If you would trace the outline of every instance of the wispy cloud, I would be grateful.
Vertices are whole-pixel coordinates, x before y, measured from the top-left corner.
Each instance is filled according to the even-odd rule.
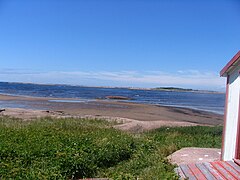
[[[223,89],[225,80],[224,78],[220,78],[218,74],[214,72],[201,72],[197,70],[180,70],[176,72],[172,73],[165,72],[161,71],[145,71],[141,72],[135,71],[121,71],[117,72],[101,71],[95,72],[91,71],[87,72],[83,71],[75,71],[71,72],[65,71],[38,72],[28,70],[2,69],[4,70],[0,70],[0,79],[3,81],[28,82],[41,83],[50,83],[73,84],[77,85],[98,86],[121,86],[146,87],[169,86],[176,86],[192,88],[205,89],[215,89],[219,90]]]

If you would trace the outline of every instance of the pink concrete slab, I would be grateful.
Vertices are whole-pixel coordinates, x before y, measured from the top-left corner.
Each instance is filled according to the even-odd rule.
[[[181,165],[182,164],[193,164],[207,162],[220,161],[221,151],[220,149],[212,148],[196,148],[192,147],[190,148],[183,148],[180,150],[175,152],[169,156],[168,157],[169,161],[173,164]]]

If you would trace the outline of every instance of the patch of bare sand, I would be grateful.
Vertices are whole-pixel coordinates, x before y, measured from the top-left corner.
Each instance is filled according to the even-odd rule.
[[[130,132],[134,132],[134,133],[138,132],[142,132],[151,130],[156,129],[162,127],[178,127],[191,126],[195,126],[199,125],[199,124],[187,122],[183,122],[167,121],[162,120],[156,121],[141,121],[133,119],[117,117],[99,116],[85,115],[87,116],[81,116],[81,118],[88,118],[92,119],[92,118],[96,119],[100,119],[108,121],[113,122],[113,121],[117,123],[117,125],[112,126],[117,129]]]
[[[161,120],[157,121],[146,121],[130,120],[130,122],[121,124],[119,125],[113,126],[117,129],[124,130],[124,131],[137,132],[141,132],[155,129],[166,126],[167,127],[171,127],[188,126],[194,126],[199,125],[195,123],[183,122],[165,121]]]
[[[117,117],[102,116],[86,115],[81,116],[73,115],[66,114],[65,112],[61,111],[36,110],[27,109],[15,108],[6,108],[8,109],[4,109],[4,111],[0,112],[0,116],[8,116],[25,120],[31,120],[45,117],[64,118],[79,118],[98,119],[105,120],[111,122],[116,122],[117,124],[113,126],[114,128],[125,131],[132,132],[142,132],[158,128],[165,126],[169,127],[186,126],[195,126],[199,124],[187,122],[163,121],[165,120],[153,121],[141,121],[133,119]]]
[[[0,112],[0,116],[8,116],[25,120],[31,120],[46,117],[59,117],[64,116],[64,113],[62,112],[53,111],[35,110],[30,109],[14,108],[6,108]]]

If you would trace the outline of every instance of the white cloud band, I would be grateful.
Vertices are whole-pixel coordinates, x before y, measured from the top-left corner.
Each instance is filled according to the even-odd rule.
[[[103,71],[95,72],[75,71],[71,72],[65,71],[38,72],[28,71],[30,70],[23,70],[5,69],[0,71],[0,77],[1,81],[20,82],[46,83],[67,84],[81,85],[92,86],[117,86],[140,87],[149,87],[170,86],[174,86],[190,88],[206,89],[215,90],[223,90],[225,85],[225,79],[219,77],[218,73],[208,72],[202,72],[195,70],[180,71],[173,73],[168,73],[160,71],[144,71],[146,72],[128,71],[111,72]]]

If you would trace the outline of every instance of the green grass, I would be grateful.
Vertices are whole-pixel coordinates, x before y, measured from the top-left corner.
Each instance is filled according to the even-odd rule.
[[[111,128],[111,124],[107,122],[98,120],[74,119],[53,119],[49,118],[33,121],[22,121],[6,117],[0,118],[0,178],[5,179],[65,179],[91,177],[106,177],[114,179],[178,179],[173,171],[174,167],[167,161],[166,157],[175,151],[183,147],[214,147],[219,148],[221,144],[222,127],[203,127],[161,128],[150,132],[139,134],[131,134],[122,132]]]

